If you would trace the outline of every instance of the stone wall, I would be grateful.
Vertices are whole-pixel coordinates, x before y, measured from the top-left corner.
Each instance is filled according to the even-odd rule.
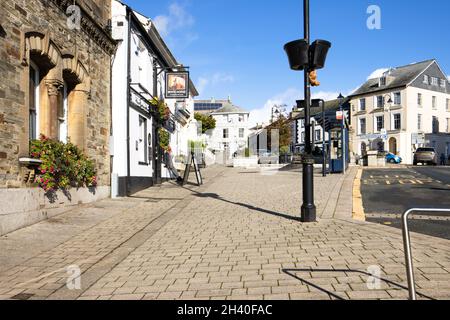
[[[67,23],[66,8],[73,1],[55,0],[3,0],[0,15],[0,188],[12,188],[35,187],[24,182],[24,176],[29,170],[20,166],[19,158],[29,156],[29,89],[28,83],[30,60],[36,60],[48,69],[41,84],[41,104],[45,113],[40,121],[41,132],[52,137],[54,130],[49,124],[57,120],[52,102],[50,85],[57,89],[63,81],[69,82],[73,89],[69,98],[69,135],[72,141],[78,145],[95,161],[100,186],[110,186],[110,158],[109,154],[110,118],[110,64],[115,45],[105,30],[110,16],[110,1],[90,0],[77,1],[82,7],[81,30],[69,30]]]

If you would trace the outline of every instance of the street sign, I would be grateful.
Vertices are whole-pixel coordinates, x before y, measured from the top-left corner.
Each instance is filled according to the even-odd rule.
[[[413,133],[412,136],[412,144],[415,145],[425,144],[425,134],[421,133]]]
[[[344,115],[343,111],[337,111],[336,114],[336,119],[339,120],[343,120]]]

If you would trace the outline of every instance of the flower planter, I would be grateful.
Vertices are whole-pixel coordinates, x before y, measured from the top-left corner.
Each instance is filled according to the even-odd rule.
[[[311,57],[310,66],[312,70],[315,70],[324,68],[326,59],[328,52],[331,47],[331,43],[325,40],[317,40],[312,43],[312,44],[310,48],[310,59]]]
[[[309,62],[309,47],[308,43],[304,40],[296,40],[285,44],[284,48],[288,56],[290,67],[293,70],[297,71],[304,70],[308,66]]]

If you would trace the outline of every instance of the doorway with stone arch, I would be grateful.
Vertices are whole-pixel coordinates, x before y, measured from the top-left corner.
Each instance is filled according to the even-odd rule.
[[[392,138],[389,139],[389,152],[395,155],[397,155],[398,152],[397,147],[397,139],[392,137]]]

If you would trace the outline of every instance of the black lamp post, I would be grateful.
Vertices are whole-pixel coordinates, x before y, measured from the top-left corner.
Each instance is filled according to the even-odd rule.
[[[346,151],[347,145],[346,147],[345,127],[345,117],[343,108],[342,104],[343,104],[344,97],[341,93],[338,97],[339,104],[339,108],[342,115],[341,128],[342,147],[343,165],[343,172],[345,175],[346,171],[346,160],[347,162],[346,155]]]
[[[304,27],[304,39],[293,41],[286,44],[284,48],[288,56],[291,69],[297,71],[304,70],[304,85],[305,107],[305,154],[303,158],[303,204],[301,210],[301,222],[316,222],[316,207],[314,203],[314,159],[312,154],[311,133],[311,95],[310,72],[324,67],[326,58],[328,51],[331,46],[330,42],[323,40],[318,40],[310,45],[310,27],[309,4],[309,0],[303,0]]]

